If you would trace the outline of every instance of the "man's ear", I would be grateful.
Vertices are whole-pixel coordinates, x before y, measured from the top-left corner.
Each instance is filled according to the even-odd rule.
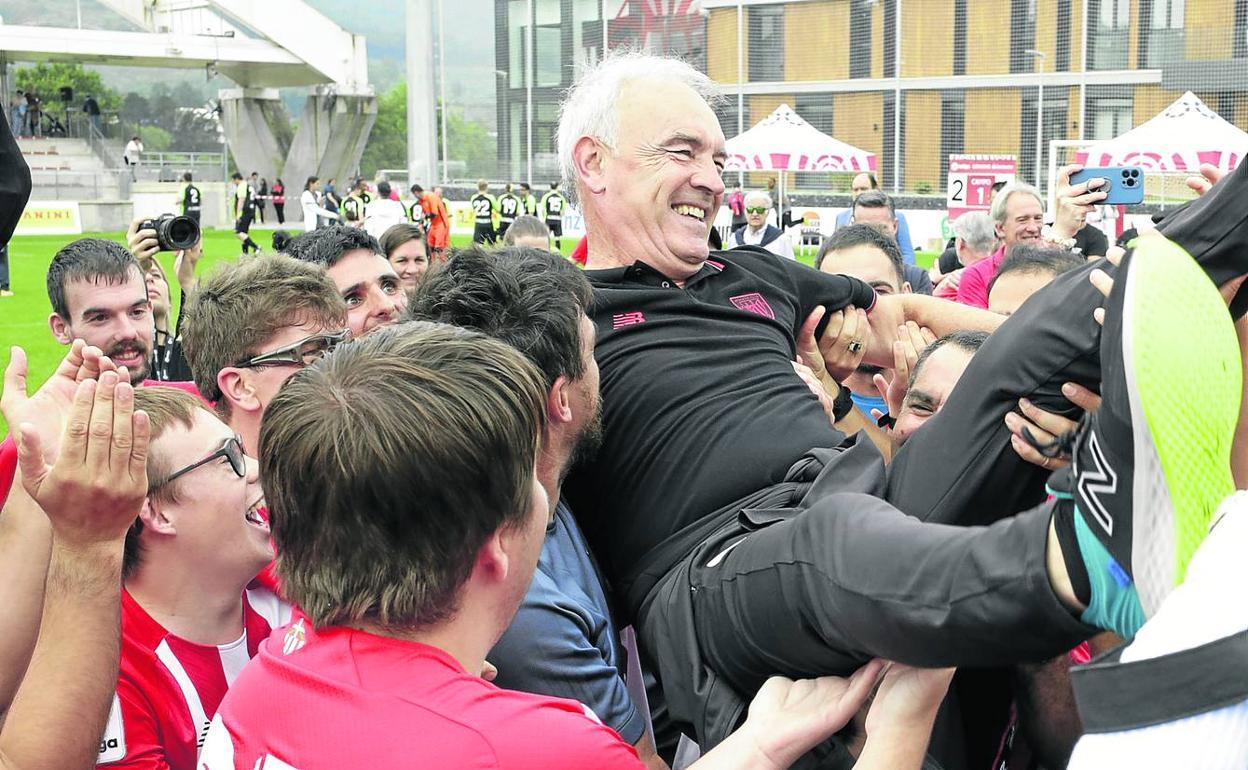
[[[69,329],[69,324],[58,314],[54,312],[49,315],[48,321],[51,332],[55,339],[62,345],[68,345],[72,343],[72,336]]]
[[[479,577],[493,583],[501,582],[505,580],[512,566],[511,560],[507,551],[506,540],[507,527],[500,527],[491,534],[483,544],[477,553],[473,571],[473,577]]]
[[[175,522],[163,505],[149,496],[145,500],[138,516],[146,529],[162,535],[176,535],[176,529]]]
[[[546,405],[548,416],[551,423],[563,424],[571,421],[573,417],[570,394],[570,382],[566,375],[560,375],[548,391]]]
[[[907,281],[903,281],[900,289],[900,293],[905,294],[909,294],[914,293],[911,284]]]
[[[581,136],[575,143],[573,149],[573,163],[581,189],[585,192],[591,194],[601,194],[605,189],[605,172],[610,158],[606,147],[593,137],[587,136]]]
[[[217,374],[217,385],[223,396],[229,403],[232,411],[237,410],[248,412],[261,411],[263,407],[245,370],[232,367],[226,367]]]

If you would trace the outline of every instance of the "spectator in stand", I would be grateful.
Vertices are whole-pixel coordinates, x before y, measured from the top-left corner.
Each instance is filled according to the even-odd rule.
[[[329,222],[338,220],[337,206],[331,208],[329,204],[331,197],[327,191],[323,197],[326,206],[321,207],[320,184],[318,177],[310,176],[306,180],[304,189],[300,197],[300,201],[305,231],[310,232],[316,229],[322,221]]]
[[[1083,258],[1061,248],[1045,245],[1025,243],[1016,246],[1004,260],[989,286],[989,310],[1004,315],[1012,315],[1031,296],[1054,280],[1058,275],[1081,266],[1086,262]]]
[[[402,290],[399,278],[390,264],[376,239],[361,229],[338,224],[300,235],[288,244],[287,253],[296,258],[322,267],[336,286],[348,310],[348,326],[353,337],[358,338],[373,330],[396,322],[407,303],[407,294]]]
[[[389,261],[399,278],[402,290],[409,294],[416,288],[429,266],[429,261],[424,230],[418,226],[406,223],[398,223],[386,230],[379,242]]]
[[[965,213],[954,222],[955,237],[952,249],[941,256],[941,264],[933,266],[929,274],[938,284],[932,294],[947,299],[956,299],[963,269],[990,257],[997,247],[998,240],[994,223],[990,215],[977,211]],[[946,255],[952,255],[952,265],[946,261]]]
[[[768,194],[760,191],[752,191],[744,196],[746,225],[732,233],[727,244],[729,249],[747,245],[758,246],[782,258],[795,259],[792,243],[788,235],[780,228],[767,223],[767,219],[772,207],[772,200]],[[701,221],[713,216],[713,212],[709,212],[693,204],[684,207],[687,216],[693,216]]]
[[[727,200],[731,215],[731,221],[730,232],[734,232],[746,226],[747,220],[745,209],[745,196],[739,183],[734,185],[733,190]]]
[[[290,608],[265,587],[249,587],[273,556],[256,461],[246,455],[237,435],[198,398],[171,388],[145,388],[135,393],[134,403],[150,417],[151,444],[147,459],[147,497],[126,536],[122,566],[121,617],[122,639],[120,672],[112,715],[100,741],[99,766],[119,768],[165,767],[171,770],[194,770],[208,723],[228,688],[271,630],[289,621]]]
[[[863,193],[856,198],[853,205],[853,223],[871,225],[896,242],[899,223],[892,198],[881,191],[874,190]],[[916,266],[912,260],[906,263],[903,256],[903,276],[916,294],[932,295],[932,283],[926,271]]]
[[[26,90],[25,97],[27,106],[26,123],[29,134],[33,136],[42,136],[42,101],[38,94],[31,90]]]
[[[142,140],[138,135],[134,135],[125,146],[123,150],[123,161],[129,170],[132,181],[136,180],[137,169],[141,162],[141,158],[144,151],[144,146]]]
[[[11,132],[14,137],[24,135],[26,130],[26,123],[27,107],[24,93],[21,89],[17,89],[10,103],[9,112],[9,119]]]
[[[544,222],[534,216],[524,215],[517,218],[504,237],[504,245],[528,248],[540,249],[546,251],[551,251],[551,234]]]
[[[25,391],[25,354],[17,347],[5,374],[2,404],[6,420],[21,437],[21,478],[0,506],[0,602],[5,607],[6,627],[0,646],[0,769],[15,770],[49,766],[85,768],[94,766],[105,744],[101,742],[117,680],[119,592],[125,533],[142,505],[148,482],[144,459],[149,449],[149,417],[135,408],[135,393],[127,374],[78,341],[50,379],[28,400]]]
[[[862,194],[880,189],[875,173],[863,172],[854,176],[851,182],[851,206],[837,215],[835,222],[836,227],[848,225],[855,221],[855,211],[853,203]],[[915,252],[906,218],[904,213],[897,212],[896,217],[897,222],[896,239],[905,263],[909,265],[915,265]]]
[[[391,197],[392,190],[388,181],[380,181],[377,186],[377,195],[365,205],[364,218],[364,229],[375,238],[380,239],[385,232],[393,227],[407,222],[407,211],[403,204]]]
[[[538,437],[545,428],[545,386],[542,375],[518,350],[474,332],[444,325],[419,323],[387,330],[343,348],[289,383],[274,401],[264,423],[262,463],[285,590],[309,615],[271,637],[229,692],[207,736],[200,761],[203,770],[251,767],[279,754],[283,763],[306,770],[383,767],[399,756],[419,756],[429,767],[570,768],[643,768],[634,750],[579,703],[499,689],[479,677],[487,654],[507,627],[532,580],[551,514],[551,504],[537,476]],[[754,700],[743,726],[694,768],[785,768],[849,720],[868,693],[881,665],[872,662],[848,680],[830,677],[803,683],[772,677]],[[872,707],[879,710],[859,768],[918,767],[937,699],[911,697],[932,674],[897,670]],[[351,445],[343,452],[325,453],[346,438]],[[386,438],[377,437],[377,425],[391,425]]]
[[[101,110],[98,102],[93,95],[88,94],[83,104],[82,109],[83,114],[87,117],[92,127],[98,132],[102,131],[102,123]]]
[[[277,219],[279,226],[285,224],[284,212],[284,208],[286,200],[285,195],[285,187],[281,178],[277,178],[271,189],[272,200]]]

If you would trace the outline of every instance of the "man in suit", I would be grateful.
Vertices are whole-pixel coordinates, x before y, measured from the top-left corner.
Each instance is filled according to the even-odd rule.
[[[729,239],[728,248],[733,248],[745,245],[757,245],[781,257],[795,259],[791,239],[778,227],[767,224],[767,218],[772,206],[772,201],[769,195],[763,192],[753,191],[745,196],[746,225],[733,232]]]

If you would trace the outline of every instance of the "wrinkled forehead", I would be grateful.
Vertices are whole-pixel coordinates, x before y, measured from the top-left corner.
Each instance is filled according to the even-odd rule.
[[[622,83],[615,106],[621,144],[660,142],[673,136],[688,135],[707,145],[715,152],[723,152],[725,138],[714,112],[704,99],[694,89],[682,83],[639,77]]]
[[[916,375],[911,387],[935,397],[938,402],[943,402],[954,388],[970,363],[973,354],[953,344],[944,344],[928,357]]]

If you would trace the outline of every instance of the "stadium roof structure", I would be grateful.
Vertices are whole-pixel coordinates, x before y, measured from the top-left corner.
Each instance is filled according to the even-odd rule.
[[[9,61],[69,61],[113,65],[215,70],[246,89],[328,85],[338,94],[369,94],[366,45],[363,36],[351,34],[300,0],[98,0],[137,28],[134,32],[0,24],[0,49]]]
[[[728,157],[724,171],[860,172],[876,170],[876,155],[838,140],[819,131],[785,104],[781,104],[770,115],[748,130],[726,142]]]
[[[1151,171],[1183,171],[1195,173],[1204,162],[1226,171],[1233,170],[1248,152],[1248,134],[1219,116],[1189,90],[1155,117],[1115,138],[1095,144],[1076,154],[1077,162],[1090,166],[1136,166]]]

